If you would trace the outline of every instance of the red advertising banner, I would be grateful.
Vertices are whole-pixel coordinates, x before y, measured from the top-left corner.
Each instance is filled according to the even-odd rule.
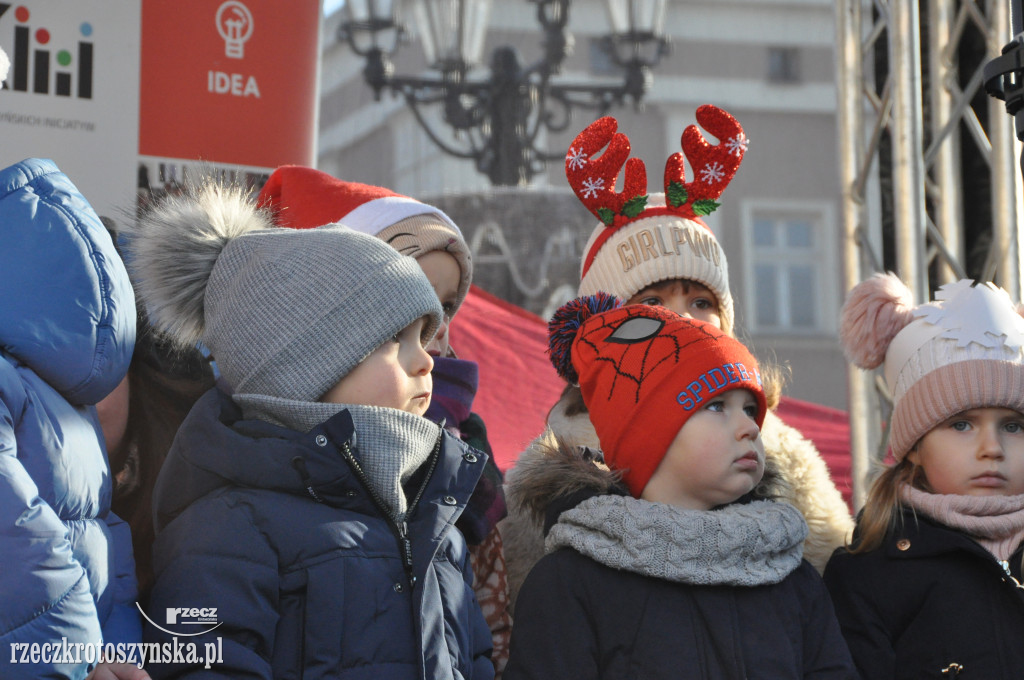
[[[211,163],[270,168],[289,163],[315,165],[319,24],[320,1],[242,0],[142,0],[139,152],[142,156],[201,160]]]

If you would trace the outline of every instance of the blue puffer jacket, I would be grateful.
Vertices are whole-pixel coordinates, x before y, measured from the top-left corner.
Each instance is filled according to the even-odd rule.
[[[488,458],[444,431],[436,451],[407,484],[411,497],[405,546],[398,528],[382,515],[344,452],[355,431],[350,414],[344,410],[307,434],[242,418],[235,403],[215,389],[198,401],[182,425],[159,476],[154,496],[157,536],[154,548],[156,583],[151,595],[146,640],[163,643],[196,643],[197,656],[220,652],[224,663],[149,665],[152,677],[343,678],[356,680],[493,678],[490,633],[474,596],[465,540],[454,526],[481,474]],[[167,610],[207,609],[205,622],[191,616],[189,626],[176,612],[169,624]],[[185,638],[181,633],[204,633]]]
[[[97,215],[65,175],[49,160],[28,160],[0,171],[0,477],[0,651],[0,675],[4,678],[83,677],[87,664],[11,664],[13,643],[89,642],[123,642],[140,640],[141,632],[135,604],[135,582],[129,527],[110,512],[111,477],[94,404],[106,396],[125,376],[134,346],[136,322],[134,298],[126,271]]]

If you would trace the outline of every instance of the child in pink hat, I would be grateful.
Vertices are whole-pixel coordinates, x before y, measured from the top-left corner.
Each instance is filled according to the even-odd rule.
[[[915,307],[911,292],[895,275],[879,274],[852,289],[842,310],[840,336],[848,358],[863,369],[882,367],[893,401],[889,438],[894,462],[874,481],[850,547],[838,549],[828,564],[825,575],[845,637],[863,678],[925,677],[1007,679],[1020,677],[1024,664],[1024,588],[1021,584],[1024,553],[1024,320],[1006,292],[992,284],[963,280],[940,287],[934,301]]]

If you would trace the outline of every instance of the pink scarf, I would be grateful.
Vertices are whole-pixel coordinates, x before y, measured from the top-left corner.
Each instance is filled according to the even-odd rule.
[[[904,484],[900,489],[901,501],[927,517],[948,527],[969,535],[1001,561],[1007,561],[1024,539],[1024,495],[1006,496],[977,496],[932,494]]]

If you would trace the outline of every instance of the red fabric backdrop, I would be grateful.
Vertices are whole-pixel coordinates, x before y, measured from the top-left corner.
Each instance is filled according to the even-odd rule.
[[[513,465],[518,455],[544,428],[547,413],[558,398],[564,385],[548,360],[546,321],[531,313],[504,301],[474,286],[459,311],[452,333],[452,344],[461,358],[473,360],[479,364],[480,386],[473,408],[484,419],[499,469],[506,470]],[[848,418],[846,412],[798,400],[784,397],[776,413],[785,421],[814,442],[826,461],[836,485],[849,503],[851,494]]]

